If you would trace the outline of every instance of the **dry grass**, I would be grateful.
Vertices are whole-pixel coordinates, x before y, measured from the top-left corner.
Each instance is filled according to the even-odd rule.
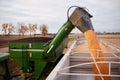
[[[120,34],[113,34],[115,35],[110,34],[108,35],[98,35],[98,38],[106,42],[108,42],[115,45],[120,46]]]
[[[104,40],[106,42],[108,42],[115,45],[120,46],[120,39],[116,39],[112,38],[110,39],[101,39]]]

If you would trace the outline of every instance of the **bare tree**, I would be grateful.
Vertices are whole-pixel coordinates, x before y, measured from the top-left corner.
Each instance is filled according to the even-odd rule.
[[[8,35],[10,35],[13,31],[14,33],[14,26],[11,24],[9,24],[8,31]]]
[[[27,31],[28,33],[28,29],[27,26],[21,24],[20,28],[18,30],[19,34],[23,36],[24,36]]]
[[[32,28],[32,24],[29,24],[29,29],[30,35],[31,37]]]
[[[48,31],[47,25],[44,24],[40,26],[40,31],[41,31],[43,36],[47,36],[45,35],[49,32]]]
[[[34,36],[37,28],[37,24],[29,24],[29,29],[30,35],[31,37],[31,33],[34,32]]]
[[[18,22],[17,25],[17,31],[19,36],[20,36],[22,32],[21,29],[21,25],[24,23]]]
[[[4,35],[8,34],[7,33],[7,29],[9,25],[8,23],[4,23],[3,25],[2,23],[2,29],[3,27],[2,31],[4,31],[3,34]]]
[[[35,37],[37,26],[37,24],[34,24],[33,29],[34,35]]]

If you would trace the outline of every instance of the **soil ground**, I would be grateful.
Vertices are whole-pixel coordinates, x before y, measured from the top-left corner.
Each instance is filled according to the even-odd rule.
[[[120,47],[120,34],[114,35],[116,34],[112,35],[97,35],[98,39],[99,40],[103,40],[103,41],[111,43]],[[0,48],[8,47],[8,43],[11,41],[20,39],[25,38],[31,37],[29,36],[23,36],[25,37],[21,36],[0,36]],[[79,34],[71,34],[73,35],[69,35],[69,41],[67,47],[64,51],[65,54],[66,52],[75,40],[78,38],[82,39],[84,36]],[[13,63],[11,64],[9,64],[9,65],[11,69],[15,67],[16,65],[17,67],[17,64],[16,62],[10,61],[8,62]],[[80,50],[84,50],[87,48],[83,46],[79,47],[79,46],[74,50],[82,49]],[[106,50],[110,50],[106,47],[104,46],[100,46],[103,48],[106,48]],[[12,65],[14,63],[16,63],[15,65]],[[16,69],[17,72],[17,68],[19,68],[18,66]],[[35,37],[39,37],[41,36],[37,36]],[[33,35],[32,37],[34,37]]]
[[[30,35],[24,36],[18,36],[14,35],[10,36],[6,36],[0,35],[0,48],[2,48],[7,47],[9,42],[15,40],[22,39],[23,38],[36,37],[41,37],[41,35],[37,36],[28,36]],[[105,34],[107,35],[97,35],[97,36],[99,40],[103,40],[103,41],[111,43],[115,45],[120,46],[120,34],[113,34],[115,35],[109,34],[111,35]],[[72,34],[74,35],[69,35],[69,39],[68,48],[72,43],[73,41],[79,37],[82,38],[80,37],[85,37],[83,35],[79,34]],[[50,36],[50,35],[49,34],[49,36]]]

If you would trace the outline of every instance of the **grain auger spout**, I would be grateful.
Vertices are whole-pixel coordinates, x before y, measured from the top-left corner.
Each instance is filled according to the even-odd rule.
[[[93,28],[90,18],[93,16],[91,15],[85,10],[83,8],[77,7],[74,11],[70,17],[68,16],[68,20],[67,21],[59,30],[57,34],[50,44],[49,43],[48,50],[47,48],[45,53],[48,55],[48,54],[52,54],[55,50],[60,44],[68,34],[72,31],[74,27],[77,27],[80,31],[84,33],[89,30],[93,30]],[[69,11],[70,7],[68,10],[68,15],[69,15]]]
[[[95,33],[90,19],[90,18],[93,16],[89,14],[85,9],[79,7],[77,8],[76,8],[74,12],[72,14],[69,19],[73,25],[77,27],[81,32],[83,32],[87,41],[89,49],[90,49],[92,58],[91,61],[94,62],[96,63],[95,64],[93,64],[93,70],[94,74],[100,74],[98,75],[105,74],[109,74],[109,70],[107,62],[105,65],[105,63],[101,64],[96,64],[97,63],[96,62],[105,61],[103,52],[102,52],[98,41]],[[95,76],[95,80],[111,80],[111,77],[109,76]]]
[[[76,8],[70,17],[69,19],[68,17],[69,22],[70,20],[72,24],[77,27],[80,31],[84,33],[89,30],[93,30],[93,28],[90,18],[92,18],[92,15],[90,14],[84,9],[80,7]]]

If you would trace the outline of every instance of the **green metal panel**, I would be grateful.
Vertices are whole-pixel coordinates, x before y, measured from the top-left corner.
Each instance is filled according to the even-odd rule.
[[[35,63],[35,72],[36,70],[35,74],[35,78],[38,79],[40,77],[42,77],[40,76],[44,73],[42,73],[44,70],[47,64],[47,62],[46,61],[42,61],[36,60]]]
[[[48,47],[48,49],[46,53],[47,54],[52,54],[57,48],[65,38],[73,29],[74,28],[74,24],[73,26],[72,23],[69,21],[67,21],[60,29],[57,34]]]

